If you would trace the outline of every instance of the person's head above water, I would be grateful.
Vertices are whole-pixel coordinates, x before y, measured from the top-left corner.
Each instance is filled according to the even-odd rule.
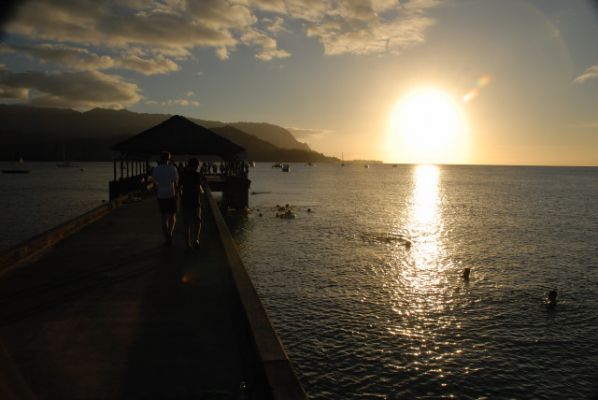
[[[469,280],[470,272],[471,272],[470,268],[465,268],[463,271],[462,275],[464,280]]]
[[[555,289],[548,291],[548,295],[547,297],[548,303],[553,305],[556,304],[557,296],[558,294],[556,290]]]

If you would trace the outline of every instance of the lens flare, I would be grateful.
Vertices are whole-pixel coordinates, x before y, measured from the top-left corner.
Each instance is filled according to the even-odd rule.
[[[475,87],[470,90],[464,95],[463,95],[461,99],[463,103],[467,103],[478,97],[482,89],[487,86],[491,83],[491,77],[489,74],[485,74],[476,81]]]

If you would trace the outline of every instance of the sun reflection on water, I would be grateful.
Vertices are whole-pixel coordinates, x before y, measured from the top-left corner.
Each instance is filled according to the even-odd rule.
[[[443,369],[447,361],[459,356],[453,343],[452,332],[459,327],[454,315],[447,315],[447,311],[455,307],[454,289],[451,284],[450,273],[452,263],[443,244],[444,223],[442,213],[441,184],[441,168],[430,165],[420,165],[412,169],[412,189],[405,224],[411,235],[412,245],[400,260],[400,266],[396,271],[397,285],[392,309],[397,317],[397,323],[389,326],[388,330],[391,335],[401,337],[409,349],[407,362],[412,368],[421,369],[434,376],[441,382],[445,377]]]
[[[439,269],[443,251],[440,234],[443,227],[442,215],[439,209],[440,198],[439,191],[440,171],[437,166],[427,165],[419,165],[413,169],[413,187],[408,227],[413,236],[414,245],[411,252],[414,265],[416,271]],[[430,283],[429,279],[433,279],[434,275],[424,274],[424,278]]]

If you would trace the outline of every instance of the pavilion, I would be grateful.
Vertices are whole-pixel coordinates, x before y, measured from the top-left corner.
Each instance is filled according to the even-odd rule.
[[[161,123],[115,145],[110,149],[119,152],[119,156],[113,159],[114,179],[110,183],[110,200],[135,191],[147,190],[151,183],[150,177],[151,173],[150,161],[157,158],[162,151],[169,151],[172,155],[181,157],[190,156],[212,159],[217,158],[228,163],[241,162],[245,157],[245,149],[220,136],[214,132],[191,121],[181,116],[175,115]],[[248,192],[250,181],[241,169],[238,173],[214,174],[205,177],[212,191],[223,191],[223,206],[240,209],[248,206]]]

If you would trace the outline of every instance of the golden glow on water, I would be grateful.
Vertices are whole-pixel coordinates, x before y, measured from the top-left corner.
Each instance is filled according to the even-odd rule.
[[[409,229],[415,237],[411,253],[416,270],[435,269],[438,267],[439,260],[442,254],[442,247],[440,235],[442,228],[442,217],[439,209],[440,195],[439,185],[440,173],[438,166],[426,165],[419,165],[413,169],[413,188],[409,221]],[[433,277],[425,274],[427,280]]]

